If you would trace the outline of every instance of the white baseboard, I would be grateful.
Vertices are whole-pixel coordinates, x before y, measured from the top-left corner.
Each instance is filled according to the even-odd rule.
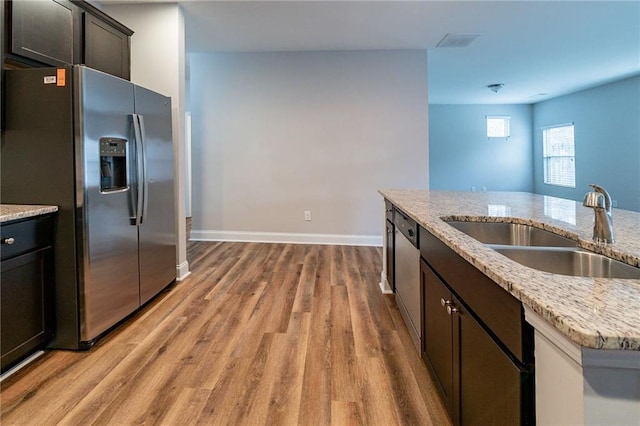
[[[265,232],[220,231],[196,230],[192,230],[190,241],[223,241],[246,242],[284,243],[307,244],[338,245],[371,246],[382,247],[382,236],[378,235],[361,235],[327,234],[289,233]]]
[[[180,264],[176,266],[176,281],[181,281],[188,277],[191,273],[189,269],[189,265],[188,261],[185,261]]]
[[[381,274],[381,280],[379,284],[380,289],[383,294],[394,294],[388,281],[386,275],[384,271],[382,271]]]

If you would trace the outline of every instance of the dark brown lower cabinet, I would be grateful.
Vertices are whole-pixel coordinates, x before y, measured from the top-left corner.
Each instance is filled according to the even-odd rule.
[[[394,237],[395,239],[394,225],[392,221],[386,220],[386,232],[387,236],[386,245],[386,265],[387,281],[391,289],[395,292],[395,244]]]
[[[392,203],[385,199],[386,232],[386,270],[388,285],[395,293],[395,227],[394,223],[395,215],[395,209]]]
[[[446,311],[445,303],[452,300],[451,292],[437,277],[426,263],[421,259],[421,283],[423,287],[423,329],[423,356],[440,391],[448,411],[452,414],[458,411],[453,409],[454,402],[453,397],[453,365],[454,361],[453,352],[453,327],[452,316]]]
[[[530,326],[524,322],[523,314],[512,317],[514,311],[506,308],[502,300],[495,300],[495,309],[488,311],[489,301],[482,298],[503,298],[506,293],[494,283],[485,281],[486,277],[476,270],[484,279],[471,270],[467,270],[463,259],[423,229],[420,229],[421,253],[421,269],[423,333],[423,357],[439,390],[454,425],[527,425],[535,423],[534,397],[533,344]],[[510,330],[506,334],[511,346],[507,346],[473,309],[474,303],[486,314],[492,323],[508,322]],[[468,293],[470,301],[465,300],[456,290],[459,279],[463,280],[459,289]],[[441,271],[429,262],[429,254],[433,255],[434,264],[441,266]],[[474,292],[465,291],[470,287],[476,287]],[[510,312],[501,317],[501,312]]]
[[[526,403],[527,389],[531,375],[527,368],[512,361],[509,357],[466,309],[457,307],[458,311],[452,314],[454,334],[454,347],[458,346],[459,361],[454,357],[454,364],[459,365],[459,400],[459,424],[468,425],[509,425],[530,424],[529,413],[522,403]],[[456,306],[460,306],[458,301],[454,297],[453,302]]]
[[[2,225],[2,253],[0,291],[0,372],[4,372],[38,349],[44,347],[53,335],[53,289],[54,283],[52,237],[53,226],[51,217],[31,219]]]

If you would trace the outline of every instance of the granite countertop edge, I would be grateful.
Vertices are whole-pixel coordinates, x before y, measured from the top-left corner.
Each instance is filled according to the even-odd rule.
[[[16,220],[48,214],[58,212],[58,206],[40,205],[26,205],[4,204],[0,204],[0,223],[10,222]]]
[[[640,213],[614,209],[614,227],[616,217],[620,218],[617,230],[622,237],[620,244],[598,245],[590,241],[593,211],[573,201],[527,193],[505,192],[486,193],[418,190],[379,190],[380,194],[399,208],[461,256],[536,313],[574,343],[587,348],[640,351],[640,283],[638,279],[611,279],[567,276],[538,271],[516,263],[467,235],[447,224],[444,220],[489,221],[518,223],[536,226],[576,240],[580,247],[601,253],[634,266],[640,266],[640,229]],[[539,212],[551,198],[574,208],[576,224],[562,222]],[[497,214],[486,211],[492,204],[509,208]]]

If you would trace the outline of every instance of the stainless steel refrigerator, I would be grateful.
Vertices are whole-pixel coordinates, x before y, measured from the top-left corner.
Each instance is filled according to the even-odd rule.
[[[50,346],[54,348],[79,349],[90,347],[96,339],[148,301],[176,278],[174,171],[171,116],[171,99],[126,81],[83,66],[70,66],[62,68],[44,68],[7,71],[5,75],[5,111],[1,152],[1,202],[17,204],[50,204],[59,206],[55,235],[55,334]]]

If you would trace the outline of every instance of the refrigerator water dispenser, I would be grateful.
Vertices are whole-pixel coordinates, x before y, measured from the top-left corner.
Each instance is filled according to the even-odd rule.
[[[100,138],[100,192],[109,192],[127,190],[126,144],[127,140],[116,138]]]

